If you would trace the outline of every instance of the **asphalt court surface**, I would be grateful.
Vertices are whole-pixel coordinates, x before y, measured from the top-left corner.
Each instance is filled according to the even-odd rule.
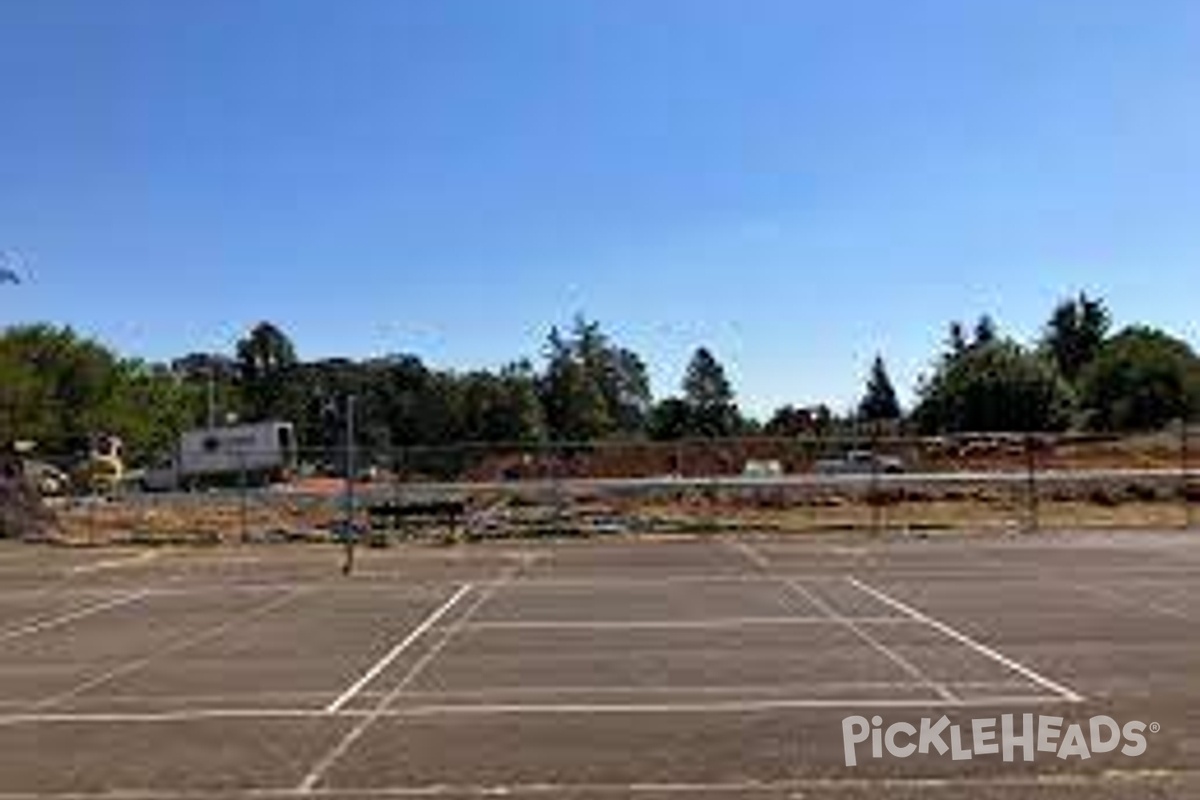
[[[526,543],[362,551],[355,576],[343,577],[336,548],[271,546],[199,550],[71,550],[0,544],[0,799],[339,797],[792,798],[800,797],[1075,798],[1200,797],[1200,654],[1195,616],[1200,541],[1194,533],[1115,532],[1002,538],[725,537]],[[856,766],[846,766],[841,721],[853,714],[915,724],[944,715],[970,733],[971,721],[1005,714],[1056,716],[1085,727],[1093,715],[1156,724],[1142,756],[1098,752],[1086,760],[1039,753],[1032,764],[984,754],[960,761],[937,754],[872,758],[869,742],[858,746]]]

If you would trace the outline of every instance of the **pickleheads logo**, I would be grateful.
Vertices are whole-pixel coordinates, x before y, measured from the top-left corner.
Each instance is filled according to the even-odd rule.
[[[1022,716],[1018,725],[1014,714],[1006,714],[998,718],[974,719],[967,725],[953,724],[945,715],[935,721],[929,718],[920,719],[919,726],[901,721],[885,727],[883,717],[850,716],[841,721],[846,767],[856,766],[859,758],[858,747],[869,742],[870,758],[881,759],[885,753],[900,759],[933,751],[942,756],[949,754],[952,760],[969,760],[977,756],[1002,754],[1004,762],[1013,762],[1020,751],[1023,761],[1032,762],[1039,753],[1051,753],[1060,759],[1089,759],[1094,754],[1110,753],[1118,750],[1127,757],[1138,757],[1147,751],[1146,732],[1157,733],[1160,728],[1157,723],[1129,722],[1122,726],[1109,716],[1095,716],[1085,723],[1066,725],[1063,717],[1028,714]],[[970,747],[964,746],[968,735]]]

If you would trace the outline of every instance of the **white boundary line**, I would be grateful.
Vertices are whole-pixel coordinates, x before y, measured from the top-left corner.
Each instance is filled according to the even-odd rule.
[[[5,642],[53,629],[105,611],[135,602],[146,597],[150,594],[149,590],[139,590],[104,602],[98,603],[57,616],[33,621],[21,626],[6,630],[0,630],[0,642]]]
[[[941,697],[945,701],[952,704],[961,703],[963,699],[952,692],[942,683],[933,679],[909,661],[888,647],[858,625],[852,618],[844,616],[823,599],[795,580],[785,577],[776,577],[778,583],[800,596],[832,620],[841,623],[852,633]],[[767,558],[745,542],[735,541],[731,545],[765,573],[769,574],[769,562]]]
[[[463,585],[446,601],[428,616],[423,621],[326,707],[325,711],[331,714],[339,712],[360,692],[386,669],[444,616],[469,592],[475,587],[469,583]]]
[[[139,671],[158,659],[187,649],[220,636],[271,612],[299,597],[305,590],[291,590],[283,595],[197,632],[174,640],[144,656],[118,665],[107,671],[87,679],[73,687],[35,702],[30,707],[35,710],[51,707],[131,673]]]
[[[443,705],[469,705],[448,701],[473,699],[487,705],[506,704],[508,702],[488,702],[488,698],[555,697],[566,695],[599,696],[659,696],[702,697],[732,695],[729,699],[754,701],[754,695],[763,700],[775,699],[790,700],[804,699],[803,692],[808,690],[814,700],[836,699],[835,691],[890,690],[929,690],[927,684],[915,681],[823,681],[815,683],[743,684],[675,687],[667,686],[613,686],[595,685],[512,687],[469,690],[407,691],[401,696],[410,702]],[[1005,682],[966,682],[953,685],[975,690],[1025,691],[1029,688],[1027,681],[1015,678]]]
[[[443,630],[442,637],[419,659],[414,663],[400,680],[340,741],[314,764],[298,786],[297,790],[305,794],[315,788],[325,775],[366,732],[371,726],[388,712],[388,708],[443,650],[458,632],[485,603],[506,583],[510,581],[522,570],[538,559],[537,555],[522,557],[522,562],[505,570],[500,579],[481,592],[452,625]]]
[[[877,699],[829,698],[743,700],[681,703],[555,703],[431,704],[375,709],[345,709],[334,713],[312,708],[231,708],[153,712],[68,713],[0,714],[0,728],[24,725],[141,724],[181,723],[214,720],[358,719],[361,726],[386,718],[400,719],[442,716],[635,714],[738,714],[805,709],[872,708],[916,708],[925,709],[1014,706],[1059,703],[1061,699],[1047,695],[999,695],[950,701],[937,698]],[[310,773],[314,787],[324,772],[315,770]],[[327,757],[321,761],[326,771],[332,763]],[[346,751],[340,746],[338,756]]]
[[[665,714],[737,714],[804,709],[871,708],[946,708],[1002,706],[1054,703],[1058,699],[1042,695],[1006,695],[967,700],[960,699],[948,700],[933,698],[876,699],[834,698],[775,699],[664,703],[505,703],[462,705],[448,704],[391,708],[380,717],[398,717],[518,715]]]
[[[75,566],[69,570],[69,574],[77,575],[110,570],[147,562],[157,559],[161,553],[154,550],[147,550],[139,554],[118,558],[112,558]]]
[[[817,688],[816,699],[837,697],[836,692],[866,690],[916,690],[928,687],[915,681],[823,681],[819,683],[741,684],[684,687],[593,685],[518,687],[469,690],[412,690],[404,692],[399,696],[410,703],[451,705],[458,701],[488,702],[489,697],[501,699],[577,696],[588,698],[611,696],[640,696],[717,697],[725,695],[735,699],[792,697]],[[278,701],[278,705],[266,705],[261,708],[293,709],[295,704],[305,704],[305,710],[312,710],[307,701],[328,699],[328,691],[303,690],[223,694],[147,695],[143,694],[108,694],[50,713],[79,715],[181,713],[227,708],[236,709],[238,703],[249,699]],[[1012,680],[955,682],[952,687],[983,691],[1013,692],[1028,689],[1028,681],[1015,676]],[[22,715],[41,712],[26,701],[0,700],[0,720],[6,715]],[[380,700],[388,692],[368,689],[355,696],[361,700]]]
[[[871,796],[889,789],[903,789],[907,794],[924,789],[955,787],[965,789],[1030,789],[1050,787],[1079,788],[1083,787],[1110,788],[1115,780],[1128,787],[1140,784],[1168,786],[1200,777],[1200,772],[1187,768],[1163,769],[1119,770],[1097,773],[1037,773],[1009,776],[958,776],[952,775],[867,778],[796,778],[792,780],[615,784],[546,782],[531,784],[439,784],[409,786],[342,788],[321,788],[305,791],[292,788],[188,789],[161,790],[115,789],[96,793],[76,792],[0,792],[0,800],[178,800],[263,800],[312,797],[346,798],[479,797],[558,797],[568,794],[604,795],[626,798],[636,793],[690,795],[713,793],[777,797],[783,794],[798,796],[820,790],[827,792],[853,792],[855,796]]]
[[[649,630],[714,629],[808,625],[837,625],[839,620],[824,616],[738,617],[713,618],[690,620],[573,620],[483,621],[470,623],[466,628],[473,631],[505,630],[609,630],[620,631]],[[904,617],[891,616],[887,617],[854,617],[855,621],[874,624],[890,624],[913,625],[914,621]]]
[[[1022,664],[956,630],[945,623],[933,618],[869,585],[849,575],[846,580],[855,587],[918,621],[922,622],[954,640],[991,659],[1037,684],[1055,693],[1068,702],[1079,703],[1085,701],[1083,696],[1059,683],[1051,680]]]

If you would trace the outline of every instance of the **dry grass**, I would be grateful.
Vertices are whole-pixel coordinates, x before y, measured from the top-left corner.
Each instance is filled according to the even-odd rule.
[[[863,502],[816,506],[810,505],[779,509],[720,506],[702,507],[665,504],[638,508],[638,516],[656,520],[662,526],[674,525],[682,528],[729,527],[785,531],[811,531],[857,529],[926,530],[1025,530],[1034,524],[1035,515],[1025,502],[1011,500],[971,500],[904,502],[875,507]],[[1039,529],[1182,528],[1189,522],[1184,506],[1178,501],[1124,502],[1112,505],[1083,501],[1042,501],[1036,508],[1036,525]]]

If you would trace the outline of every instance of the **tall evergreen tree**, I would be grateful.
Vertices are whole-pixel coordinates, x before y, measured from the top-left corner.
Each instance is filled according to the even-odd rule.
[[[902,415],[897,396],[881,356],[877,355],[873,362],[867,383],[866,392],[859,406],[859,416],[866,421],[875,421],[896,420]]]
[[[730,435],[737,426],[737,413],[732,387],[726,375],[724,368],[707,348],[701,347],[696,350],[689,364],[683,383],[684,400],[689,407],[695,432],[701,435],[715,437]]]

